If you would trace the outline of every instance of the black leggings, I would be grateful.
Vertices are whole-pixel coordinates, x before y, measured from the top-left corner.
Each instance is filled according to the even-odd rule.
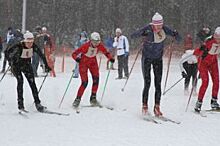
[[[40,103],[40,100],[38,96],[38,92],[35,82],[33,71],[31,64],[31,63],[27,62],[29,63],[22,64],[20,67],[20,65],[14,66],[12,67],[12,71],[17,80],[17,84],[18,104],[19,106],[23,106],[23,78],[22,73],[24,74],[31,88],[33,97],[34,97],[34,101],[36,104]]]
[[[151,80],[151,73],[150,75],[151,69],[151,64],[153,67],[154,76],[155,94],[155,104],[160,104],[161,96],[161,88],[162,72],[163,64],[162,59],[154,59],[142,58],[142,69],[144,80],[144,87],[142,96],[142,100],[143,104],[147,104],[148,100],[149,88],[150,88]]]
[[[185,79],[184,86],[185,90],[188,89],[190,81],[191,77],[192,79],[192,86],[195,88],[197,84],[196,76],[197,74],[197,63],[193,64],[188,64],[186,61],[185,63],[184,61],[183,66],[187,74],[187,77]]]

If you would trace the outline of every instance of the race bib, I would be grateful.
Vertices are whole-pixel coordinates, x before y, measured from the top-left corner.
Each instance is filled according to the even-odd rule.
[[[21,58],[32,58],[33,54],[33,48],[29,48],[31,49],[23,49],[22,51]]]
[[[92,57],[96,56],[98,49],[97,48],[89,47],[87,53],[85,55],[88,57]]]
[[[157,33],[155,31],[154,34],[154,43],[160,43],[166,39],[166,35],[163,29],[161,31]]]
[[[213,42],[212,47],[209,51],[208,53],[211,55],[215,55],[220,53],[220,44],[216,44],[214,43]]]

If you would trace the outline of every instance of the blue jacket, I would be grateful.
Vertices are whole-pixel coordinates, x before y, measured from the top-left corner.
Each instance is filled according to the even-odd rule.
[[[155,38],[153,30],[151,25],[148,25],[135,32],[131,35],[131,38],[137,38],[142,36],[144,37],[143,42],[143,44],[142,57],[152,59],[162,59],[163,53],[164,43],[165,39],[160,42],[155,42]],[[163,28],[165,35],[167,35],[175,37],[176,40],[179,41],[181,40],[181,38],[177,32],[173,30],[172,30],[168,27],[167,26],[163,26]]]

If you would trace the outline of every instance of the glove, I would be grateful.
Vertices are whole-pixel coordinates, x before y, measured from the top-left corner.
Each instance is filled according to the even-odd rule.
[[[47,64],[45,67],[45,72],[47,72],[47,73],[51,71],[51,69]]]
[[[129,56],[129,52],[125,52],[124,56],[125,54],[125,57]]]
[[[81,58],[78,57],[74,60],[78,63],[80,63]]]
[[[202,45],[200,48],[201,51],[207,50],[205,45]]]
[[[178,34],[177,30],[174,30],[173,32],[173,36],[176,37]]]
[[[208,50],[206,48],[203,52],[202,57],[203,60],[208,54]]]
[[[185,78],[188,76],[183,70],[182,75],[182,77]]]
[[[116,62],[115,61],[114,57],[113,59],[112,57],[109,61],[112,63]]]

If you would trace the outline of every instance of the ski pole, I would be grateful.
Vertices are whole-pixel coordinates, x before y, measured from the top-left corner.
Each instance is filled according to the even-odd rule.
[[[2,76],[1,80],[0,81],[1,82],[5,76],[8,71],[10,70],[10,66],[9,65],[7,69]]]
[[[102,102],[106,88],[109,77],[110,73],[110,69],[109,68],[105,82],[104,87],[101,98],[101,102]],[[112,62],[111,64],[111,61],[109,65],[111,66]]]
[[[60,108],[66,94],[72,79],[74,75],[74,72],[73,72],[69,81],[67,85],[66,89],[62,98],[59,104],[59,108]]]
[[[171,41],[171,43],[169,47],[170,52],[168,60],[167,69],[165,81],[164,87],[164,91],[163,94],[165,92],[167,84],[168,77],[170,66],[172,55],[173,50],[171,49],[173,49],[174,37]]]
[[[45,75],[41,85],[38,91],[38,95],[39,94],[46,79],[48,75],[48,73],[47,71],[46,75]]]
[[[196,78],[192,88],[191,89],[190,93],[187,104],[185,112],[187,112],[189,104],[191,100],[192,94],[194,90],[194,85],[196,84],[197,80],[197,78]]]
[[[164,95],[171,89],[180,82],[183,78],[183,77],[180,79],[169,88],[165,91],[164,91],[163,95]]]
[[[123,93],[124,91],[124,90],[127,84],[129,78],[131,74],[135,64],[142,49],[143,48],[139,49],[136,55],[135,59],[133,63],[130,71],[129,74],[128,78],[127,78],[125,83],[122,89],[121,90]]]

